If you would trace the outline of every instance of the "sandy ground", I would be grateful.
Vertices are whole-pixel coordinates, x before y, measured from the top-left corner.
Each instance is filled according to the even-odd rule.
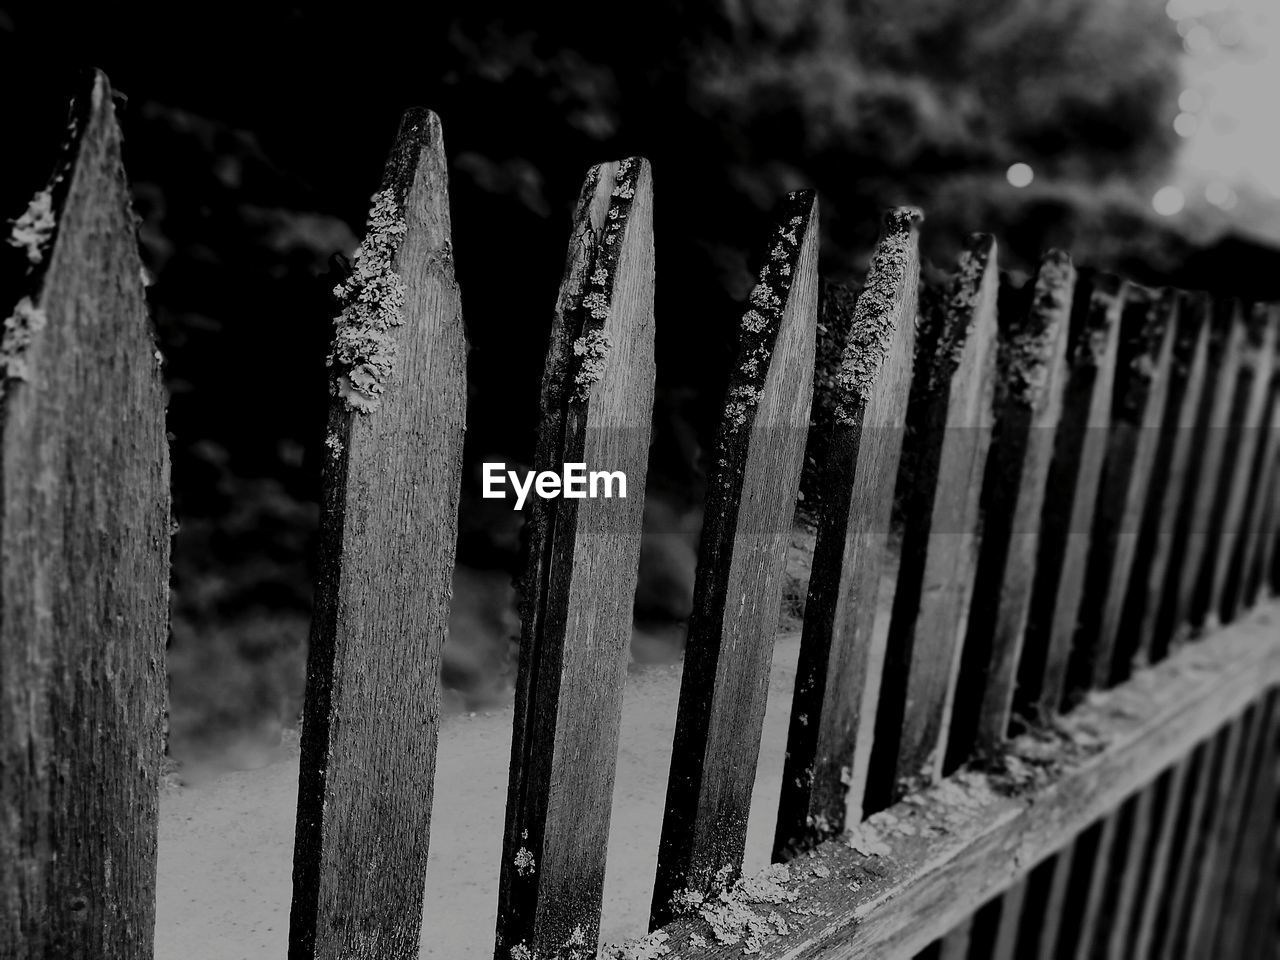
[[[277,762],[258,770],[228,774],[196,786],[172,789],[162,797],[160,816],[156,960],[256,960],[285,956],[298,767],[297,752],[283,751]],[[510,709],[485,714],[454,716],[442,722],[420,957],[440,960],[491,956],[511,732]],[[655,867],[679,686],[680,666],[633,669],[626,690],[608,857],[602,938],[609,943],[644,933]],[[777,639],[749,832],[746,870],[766,866],[777,804],[799,638],[790,633]]]

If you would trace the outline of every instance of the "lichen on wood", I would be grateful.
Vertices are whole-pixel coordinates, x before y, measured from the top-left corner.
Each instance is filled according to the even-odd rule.
[[[916,207],[900,207],[886,212],[882,233],[865,283],[858,297],[853,320],[837,377],[837,421],[848,421],[853,415],[853,407],[865,402],[889,349],[897,323],[903,321],[896,314],[901,302],[901,289],[914,247],[914,234],[925,215]]]
[[[594,250],[594,256],[581,304],[582,324],[579,336],[574,341],[572,347],[575,363],[571,401],[586,402],[593,386],[603,375],[612,344],[603,330],[610,314],[621,247],[618,241],[625,227],[635,193],[640,164],[635,158],[626,158],[618,162],[603,229]],[[590,175],[598,181],[599,171],[596,167]]]
[[[1050,250],[1042,258],[1036,278],[1030,308],[1018,319],[1017,336],[1003,338],[998,356],[1002,396],[1007,400],[1028,407],[1037,397],[1042,396],[1052,372],[1050,342],[1063,328],[1056,320],[1069,308],[1074,285],[1075,271],[1068,253],[1058,250]]]
[[[52,190],[47,187],[35,193],[23,214],[11,222],[12,229],[6,241],[9,245],[24,252],[30,266],[36,266],[41,263],[52,241],[56,226],[56,219],[54,215]]]
[[[2,333],[0,337],[0,399],[4,395],[9,380],[25,380],[28,374],[26,353],[34,335],[46,326],[47,320],[45,312],[34,303],[30,297],[24,297],[17,303],[12,314],[4,320]]]
[[[364,240],[354,253],[352,274],[333,289],[343,308],[334,322],[335,334],[327,364],[333,369],[332,388],[334,395],[342,400],[348,410],[369,414],[380,406],[382,393],[393,372],[396,346],[391,330],[403,324],[404,282],[395,267],[395,258],[408,227],[393,189],[387,188],[373,196]]]

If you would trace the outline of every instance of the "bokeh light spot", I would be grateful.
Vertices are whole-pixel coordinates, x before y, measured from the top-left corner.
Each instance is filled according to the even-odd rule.
[[[1155,211],[1162,216],[1172,216],[1181,212],[1185,204],[1185,198],[1183,192],[1175,186],[1167,185],[1156,191],[1152,199],[1152,205]]]
[[[1010,166],[1006,172],[1006,176],[1009,183],[1016,188],[1023,188],[1029,186],[1032,182],[1034,178],[1034,172],[1030,165],[1022,162],[1018,162]]]

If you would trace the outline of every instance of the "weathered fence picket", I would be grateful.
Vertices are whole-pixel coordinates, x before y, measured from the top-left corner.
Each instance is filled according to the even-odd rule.
[[[965,619],[975,571],[979,494],[990,438],[996,360],[998,273],[995,241],[987,236],[972,237],[943,300],[921,316],[925,327],[918,340],[916,374],[912,386],[899,487],[905,524],[863,809],[875,813],[917,787],[928,785],[941,775]]]
[[[1268,544],[1274,544],[1277,503],[1280,499],[1276,489],[1280,486],[1280,409],[1280,360],[1277,360],[1277,373],[1273,380],[1272,388],[1257,449],[1246,514],[1241,526],[1242,538],[1237,559],[1238,594],[1233,598],[1233,610],[1251,607],[1257,600],[1259,590],[1265,578],[1264,570],[1269,566],[1271,553]]]
[[[920,286],[917,210],[890,212],[851,317],[838,377],[773,848],[778,864],[750,879],[742,868],[785,566],[810,415],[819,291],[817,197],[801,190],[782,201],[744,314],[711,464],[650,919],[659,928],[639,944],[601,956],[729,957],[1154,958],[1269,955],[1276,946],[1275,874],[1280,865],[1280,606],[1256,601],[1280,590],[1280,307],[1139,287],[1047,252],[1031,284],[999,286],[995,241],[976,235],[946,290]],[[167,603],[169,500],[163,390],[148,319],[109,86],[96,74],[73,110],[65,162],[9,235],[26,257],[17,304],[4,326],[0,404],[0,805],[0,904],[0,955],[26,960],[151,957]],[[338,285],[317,589],[302,740],[289,950],[290,960],[408,960],[419,954],[438,723],[440,654],[449,614],[464,434],[466,343],[452,261],[446,163],[439,120],[423,109],[404,115],[352,274]],[[649,163],[634,157],[594,167],[580,192],[543,370],[535,471],[575,462],[625,476],[625,497],[533,497],[527,512],[521,644],[498,904],[497,960],[579,960],[596,952],[639,552],[655,377],[653,193]],[[894,566],[893,522],[903,529],[889,620],[876,626],[882,574]]]
[[[1241,304],[1233,299],[1217,301],[1210,344],[1210,358],[1207,380],[1210,385],[1202,413],[1203,425],[1196,428],[1199,470],[1185,511],[1189,528],[1178,576],[1166,589],[1168,626],[1164,629],[1174,647],[1184,642],[1204,621],[1208,606],[1206,581],[1210,579],[1213,562],[1211,547],[1217,541],[1213,532],[1220,529],[1222,517],[1221,493],[1239,374],[1245,345],[1246,331]]]
[[[1001,746],[1008,731],[1022,641],[1031,600],[1040,522],[1057,425],[1061,414],[1066,345],[1076,273],[1067,255],[1053,250],[1043,258],[1025,306],[1019,304],[1018,316],[1001,316],[996,399],[995,430],[984,478],[981,543],[973,591],[985,601],[970,605],[945,767],[949,773],[968,760],[974,749],[987,754]]]
[[[1067,379],[1047,485],[1030,609],[1019,670],[1016,700],[1020,712],[1029,718],[1047,719],[1056,714],[1061,703],[1085,579],[1085,567],[1110,423],[1124,285],[1117,277],[1082,270],[1077,279],[1071,324]]]
[[[22,960],[103,957],[150,960],[154,932],[158,795],[166,709],[164,655],[168,632],[170,508],[164,389],[148,313],[111,86],[101,73],[87,76],[73,104],[59,167],[5,239],[25,257],[19,298],[5,322],[0,350],[0,827],[0,956]]]
[[[1120,634],[1130,639],[1127,645],[1133,659],[1140,663],[1158,660],[1167,653],[1168,635],[1158,635],[1158,621],[1161,611],[1170,567],[1176,568],[1188,530],[1181,507],[1194,485],[1190,478],[1198,475],[1198,452],[1196,428],[1202,406],[1209,355],[1209,320],[1213,306],[1206,296],[1184,296],[1179,300],[1165,416],[1134,562],[1135,576],[1131,578]]]
[[[883,639],[873,631],[882,568],[888,543],[894,485],[898,469],[915,342],[919,269],[916,236],[919,212],[905,208],[889,213],[860,296],[842,357],[839,405],[826,450],[821,509],[805,611],[774,844],[775,859],[844,830],[848,797],[862,797],[878,692],[877,667],[884,661]]]
[[[342,302],[330,358],[333,389],[324,470],[319,579],[312,627],[302,739],[289,952],[291,960],[409,960],[418,954],[436,752],[441,648],[448,626],[464,431],[466,343],[453,267],[445,160],[439,120],[426,110],[410,110],[402,120],[351,276],[337,291]]]
[[[1117,645],[1126,594],[1163,418],[1174,329],[1172,295],[1130,285],[1126,290],[1121,327],[1112,415],[1091,535],[1086,578],[1067,679],[1068,698],[1128,675],[1127,658],[1121,666],[1116,653],[1126,659],[1132,652]]]
[[[741,869],[751,794],[754,782],[785,563],[810,412],[817,315],[818,204],[812,191],[789,194],[778,210],[757,282],[739,326],[737,350],[707,486],[706,502],[651,915],[655,927],[678,913],[682,891],[698,893],[733,883]]]
[[[533,470],[557,472],[570,461],[625,474],[626,497],[534,499],[529,513],[528,564],[523,583],[522,638],[499,901],[497,956],[505,960],[516,945],[549,957],[567,945],[593,947],[597,942],[620,720],[638,565],[654,384],[652,181],[648,161],[632,158],[592,168],[581,191],[543,372],[540,428]]]
[[[1228,436],[1218,511],[1210,551],[1211,562],[1202,582],[1200,599],[1204,606],[1205,625],[1210,628],[1222,620],[1230,618],[1234,601],[1228,594],[1228,576],[1236,546],[1241,537],[1254,453],[1262,432],[1264,412],[1269,403],[1277,346],[1277,329],[1280,325],[1280,315],[1267,304],[1254,304],[1246,324],[1246,340],[1236,383],[1236,393]]]

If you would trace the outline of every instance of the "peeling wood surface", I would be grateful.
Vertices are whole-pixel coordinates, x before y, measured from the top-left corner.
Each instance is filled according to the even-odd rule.
[[[1068,668],[1067,700],[1090,688],[1106,686],[1129,675],[1132,652],[1120,640],[1121,620],[1155,460],[1167,393],[1174,332],[1174,294],[1129,285],[1125,298],[1110,430],[1094,516],[1079,617]]]
[[[1008,732],[1018,666],[1031,598],[1047,479],[1061,410],[1068,330],[1076,272],[1066,254],[1053,250],[1043,258],[1024,314],[1001,317],[994,435],[983,484],[981,542],[973,592],[980,601],[970,605],[947,752],[946,773],[965,763],[974,751],[988,753],[1001,746]]]
[[[774,909],[786,918],[789,932],[762,938],[760,957],[796,960],[909,957],[948,932],[990,898],[1006,889],[1100,818],[1111,815],[1126,797],[1146,786],[1224,724],[1237,731],[1239,715],[1280,681],[1280,604],[1271,602],[1109,691],[1092,694],[1061,722],[1063,755],[1038,768],[1044,775],[1002,786],[1000,778],[965,770],[873,817],[847,837],[826,842],[786,866],[794,899]],[[740,957],[743,943],[717,943],[704,920],[693,917],[667,926],[670,960]],[[1012,755],[1046,759],[1044,743],[1030,735],[1011,742]],[[697,947],[690,939],[696,936],[710,945]]]
[[[391,263],[403,286],[402,325],[391,328],[395,364],[373,412],[353,412],[340,394],[332,401],[321,520],[320,573],[312,625],[301,754],[289,955],[292,960],[408,960],[418,953],[436,749],[440,655],[449,617],[464,428],[466,344],[458,289],[453,276],[446,170],[439,119],[424,109],[407,112],[386,165],[381,196],[389,192],[405,224]]]
[[[157,810],[166,705],[164,657],[169,615],[170,475],[160,363],[150,325],[111,89],[102,73],[87,76],[73,105],[63,155],[45,198],[49,218],[42,236],[30,246],[23,301],[6,305],[0,398],[0,811],[0,956],[17,960],[150,960],[154,929]]]
[[[882,568],[889,535],[894,483],[898,470],[914,351],[919,273],[916,230],[918,213],[901,209],[888,215],[852,324],[842,366],[857,379],[845,383],[827,450],[828,457],[793,697],[774,849],[775,860],[845,829],[847,796],[861,797],[866,765],[874,717],[866,705],[875,701],[879,679],[869,667],[883,661],[883,651],[872,650],[878,639],[873,629]]]
[[[1059,709],[1083,590],[1090,535],[1108,437],[1124,285],[1114,276],[1081,270],[1073,300],[1067,380],[1046,491],[1031,603],[1019,670],[1015,709],[1032,720],[1051,718]]]
[[[660,847],[652,913],[655,924],[670,918],[672,897],[683,890],[705,891],[735,877],[740,870],[763,721],[772,648],[809,417],[816,336],[818,232],[818,200],[810,190],[789,194],[780,207],[751,302],[740,323],[737,355],[711,464]]]
[[[879,811],[916,786],[926,784],[941,776],[965,620],[975,572],[981,482],[990,441],[996,358],[998,275],[995,240],[980,234],[971,239],[943,299],[921,318],[926,327],[917,344],[917,370],[911,390],[899,490],[905,524],[863,807],[866,812]]]
[[[654,273],[651,170],[646,160],[635,158],[594,167],[581,191],[543,374],[541,420],[534,470],[559,472],[565,462],[584,462],[588,469],[621,470],[627,478],[626,498],[532,500],[526,573],[522,585],[522,636],[500,889],[496,955],[505,959],[516,944],[548,957],[571,942],[592,949],[598,936],[623,691],[629,654],[653,403]],[[607,353],[585,349],[594,339]]]

